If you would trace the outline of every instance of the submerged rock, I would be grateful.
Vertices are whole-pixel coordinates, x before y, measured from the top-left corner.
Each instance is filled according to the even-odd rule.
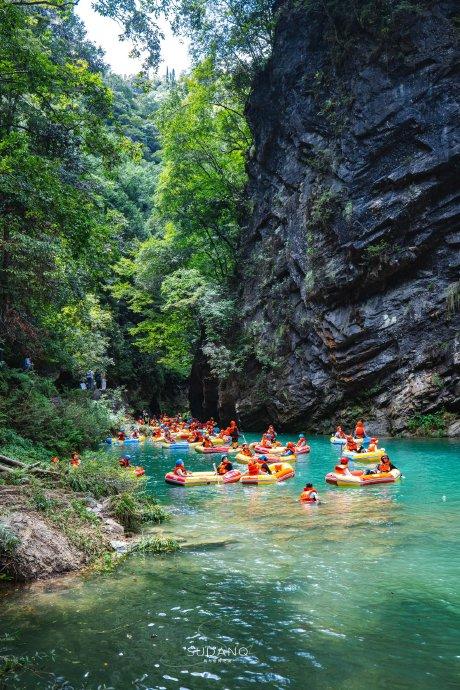
[[[249,335],[255,347],[240,376],[220,389],[221,409],[235,405],[245,429],[257,429],[271,421],[287,431],[306,424],[322,432],[333,423],[362,415],[375,420],[375,433],[404,432],[412,415],[421,411],[458,411],[460,391],[458,325],[460,246],[457,187],[458,143],[455,132],[458,110],[454,89],[456,35],[454,24],[455,2],[445,1],[403,10],[388,20],[393,22],[390,34],[370,16],[366,25],[350,19],[347,28],[327,18],[320,6],[310,10],[294,2],[281,3],[272,59],[255,81],[247,112],[255,142],[248,166],[250,196],[254,209],[248,228],[243,233],[240,262],[242,335]],[[449,433],[458,433],[458,425],[451,425]]]

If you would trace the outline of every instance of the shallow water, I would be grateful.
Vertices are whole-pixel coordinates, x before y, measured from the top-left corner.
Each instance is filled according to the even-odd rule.
[[[195,546],[171,556],[135,556],[115,573],[84,581],[79,576],[8,592],[1,601],[0,635],[16,633],[17,642],[1,645],[20,654],[44,653],[36,673],[23,675],[11,688],[103,688],[230,689],[259,687],[276,688],[340,688],[356,690],[375,688],[451,688],[459,686],[460,647],[459,622],[460,601],[458,536],[460,492],[456,478],[460,443],[446,440],[390,440],[385,444],[392,460],[406,476],[399,484],[340,490],[323,482],[338,453],[326,438],[311,438],[312,454],[296,463],[296,478],[269,487],[217,486],[185,489],[165,486],[163,476],[177,457],[183,457],[191,470],[208,469],[214,457],[155,449],[150,444],[128,450],[149,474],[148,487],[173,510],[174,518],[161,532],[184,537]],[[297,499],[305,481],[314,481],[324,503],[318,506],[301,505]],[[115,461],[121,449],[111,450]]]

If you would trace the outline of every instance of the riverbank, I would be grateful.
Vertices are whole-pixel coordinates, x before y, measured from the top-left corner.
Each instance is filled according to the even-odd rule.
[[[50,470],[33,463],[25,463],[1,474],[0,497],[0,578],[7,581],[19,582],[50,577],[88,567],[105,570],[114,565],[119,556],[135,548],[144,525],[163,522],[168,519],[168,513],[158,505],[156,500],[145,492],[145,479],[131,473],[102,451],[83,453],[81,465],[77,467],[59,463]],[[161,551],[161,545],[157,540],[154,548]]]

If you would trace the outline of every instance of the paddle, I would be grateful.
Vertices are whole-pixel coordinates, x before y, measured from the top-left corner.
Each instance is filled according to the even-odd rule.
[[[247,444],[247,441],[244,433],[241,428],[241,421],[239,417],[240,416],[237,416],[238,426],[239,424],[239,429],[241,429],[241,434],[243,438],[245,444]]]

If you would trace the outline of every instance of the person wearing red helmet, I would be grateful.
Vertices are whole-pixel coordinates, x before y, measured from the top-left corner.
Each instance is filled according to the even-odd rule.
[[[348,458],[344,457],[342,457],[336,465],[334,469],[335,474],[347,475],[351,474],[351,473],[348,466],[349,462]]]

